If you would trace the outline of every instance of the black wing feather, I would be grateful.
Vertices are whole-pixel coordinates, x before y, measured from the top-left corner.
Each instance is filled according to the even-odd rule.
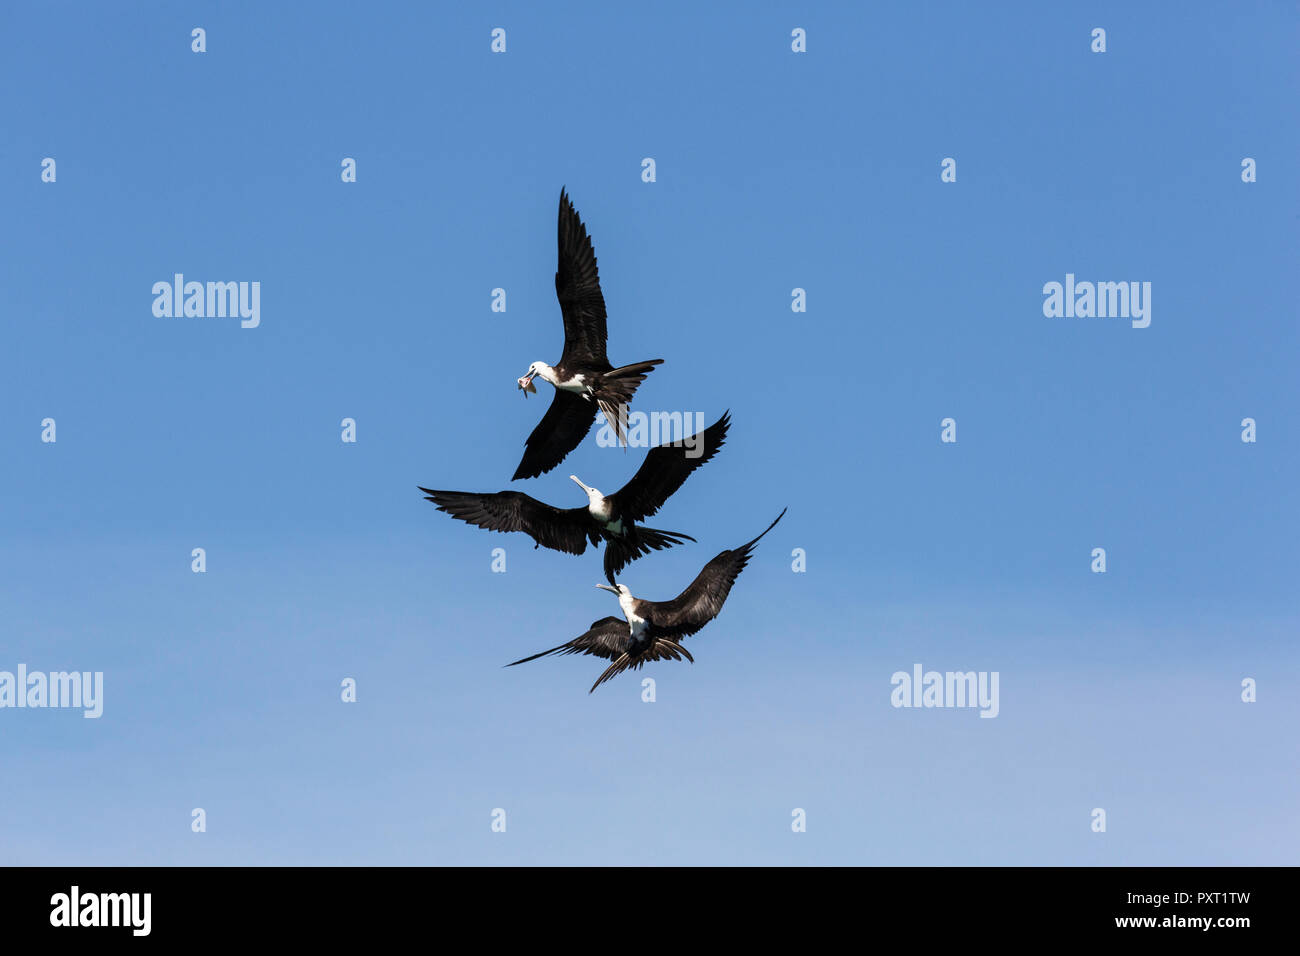
[[[559,509],[519,492],[509,491],[481,494],[434,490],[421,487],[420,491],[442,511],[470,524],[493,531],[527,533],[542,546],[571,554],[582,554],[586,548],[590,518],[586,508]]]
[[[513,666],[553,654],[587,654],[609,659],[624,653],[630,642],[630,628],[626,621],[616,617],[610,616],[594,622],[589,630],[578,637],[561,645],[516,661],[505,666]]]
[[[653,635],[679,639],[694,634],[719,614],[738,575],[744,570],[756,544],[784,515],[785,509],[764,532],[749,542],[737,548],[721,552],[705,566],[692,583],[674,600],[663,602],[643,601],[639,612],[650,621]]]
[[[635,475],[614,495],[620,516],[638,522],[655,514],[662,506],[682,485],[693,471],[710,460],[724,443],[730,421],[729,410],[716,422],[690,439],[676,446],[666,443],[651,449]],[[700,452],[699,457],[690,457],[688,452]]]
[[[594,422],[597,410],[596,404],[586,400],[577,394],[557,389],[548,411],[527,439],[524,454],[512,480],[535,477],[553,469],[583,440]]]
[[[600,286],[596,257],[590,238],[572,202],[563,188],[560,197],[558,220],[558,262],[555,280],[557,297],[561,306],[565,331],[565,343],[560,365],[568,366],[574,363],[610,367],[606,356],[607,329],[605,304]]]

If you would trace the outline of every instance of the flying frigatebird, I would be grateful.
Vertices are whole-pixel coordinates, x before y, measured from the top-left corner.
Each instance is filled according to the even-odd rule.
[[[517,491],[479,494],[419,488],[440,510],[468,523],[493,531],[527,533],[541,546],[572,554],[584,554],[589,539],[593,546],[605,541],[604,570],[610,584],[626,565],[644,555],[695,538],[679,533],[643,527],[635,523],[655,514],[697,468],[710,460],[723,444],[730,422],[729,411],[707,429],[679,442],[668,442],[651,449],[635,475],[618,491],[608,496],[570,475],[588,496],[587,506],[561,510]]]
[[[763,533],[740,547],[722,552],[709,562],[690,585],[679,596],[669,601],[657,602],[635,598],[625,585],[596,585],[616,595],[626,620],[611,616],[594,622],[587,632],[566,643],[507,665],[513,666],[553,654],[589,654],[613,661],[595,682],[589,692],[626,669],[638,669],[645,663],[664,659],[693,661],[693,657],[681,644],[682,639],[699,631],[719,614],[737,577],[746,566],[756,544],[784,515],[785,509]]]
[[[623,415],[637,387],[662,359],[654,359],[614,369],[606,356],[607,333],[605,304],[600,287],[596,256],[585,227],[565,191],[561,190],[558,219],[558,264],[554,282],[562,312],[565,335],[563,354],[555,367],[538,360],[516,382],[526,395],[537,392],[532,379],[539,377],[555,386],[555,395],[547,412],[527,440],[524,453],[512,480],[535,477],[556,467],[583,439],[593,423],[599,406],[620,442],[626,444]]]

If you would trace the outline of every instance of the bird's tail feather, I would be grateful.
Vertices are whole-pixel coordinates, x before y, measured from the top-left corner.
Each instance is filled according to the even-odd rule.
[[[655,359],[621,367],[602,374],[597,398],[598,404],[621,444],[626,445],[625,430],[627,409],[636,390],[655,366],[662,364],[663,359]]]
[[[625,536],[606,538],[604,556],[604,569],[607,580],[614,585],[616,576],[625,566],[654,550],[661,550],[689,541],[693,542],[697,539],[685,534],[638,526],[633,526]]]
[[[628,654],[624,652],[604,671],[592,686],[588,693],[593,693],[596,688],[619,673],[628,668],[630,659]]]
[[[693,656],[681,644],[666,638],[658,638],[649,650],[634,659],[624,652],[606,669],[591,687],[589,694],[602,684],[627,669],[638,669],[648,661],[669,659],[674,661],[684,659],[694,664]]]

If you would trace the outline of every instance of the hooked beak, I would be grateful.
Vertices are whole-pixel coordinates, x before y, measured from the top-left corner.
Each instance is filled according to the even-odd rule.
[[[576,475],[569,475],[570,479],[576,483],[586,491],[591,491]]]
[[[619,594],[618,590],[614,587],[604,584],[597,584],[596,587],[610,592],[616,595]]]

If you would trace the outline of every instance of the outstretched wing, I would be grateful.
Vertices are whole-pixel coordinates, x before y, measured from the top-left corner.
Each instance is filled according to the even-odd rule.
[[[663,602],[642,602],[639,612],[650,621],[653,635],[678,639],[692,635],[702,628],[720,612],[738,575],[744,570],[756,544],[784,515],[785,509],[764,532],[749,542],[737,548],[721,552],[705,566],[693,582],[674,600]]]
[[[603,683],[629,668],[638,669],[645,663],[662,659],[680,660],[684,658],[693,663],[693,657],[686,649],[674,641],[664,638],[658,638],[643,652],[631,658],[627,652],[620,654],[597,680],[589,691],[590,694]]]
[[[485,529],[502,532],[525,532],[544,547],[572,554],[582,554],[586,548],[590,521],[586,508],[559,509],[519,492],[507,491],[496,493],[480,494],[433,490],[421,487],[420,491],[442,511],[458,519]]]
[[[607,366],[606,350],[607,334],[605,305],[599,282],[597,263],[592,244],[585,227],[563,188],[560,197],[558,220],[558,262],[555,280],[557,297],[561,306],[565,331],[565,343],[560,365],[568,365],[575,361]]]
[[[527,439],[524,454],[512,480],[535,477],[556,467],[585,437],[595,419],[597,405],[574,393],[557,389],[548,411]]]
[[[594,622],[588,631],[576,638],[561,645],[516,661],[505,666],[513,666],[553,654],[588,654],[608,659],[622,654],[630,644],[630,628],[626,621],[616,617],[610,616]]]
[[[668,498],[678,490],[693,471],[711,459],[723,444],[730,422],[729,411],[714,424],[677,445],[666,443],[651,449],[635,475],[613,497],[617,503],[618,513],[627,519],[638,521],[655,514]]]

